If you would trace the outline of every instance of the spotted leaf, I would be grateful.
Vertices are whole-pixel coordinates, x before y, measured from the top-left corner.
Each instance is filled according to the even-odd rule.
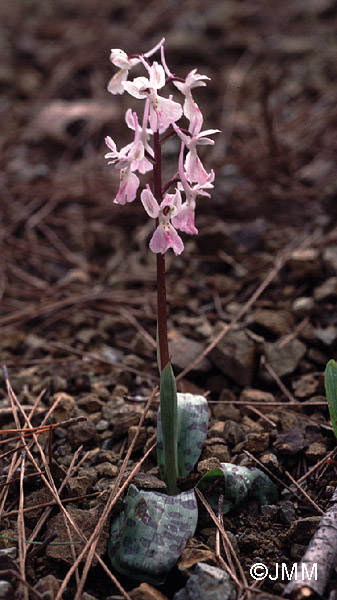
[[[178,451],[178,473],[180,477],[186,477],[191,471],[195,465],[201,453],[204,442],[207,434],[208,422],[208,408],[207,401],[203,396],[194,394],[184,393],[177,393],[177,429]],[[166,473],[164,455],[161,419],[161,412],[158,410],[157,443],[157,459],[162,479],[166,482]]]
[[[125,500],[125,508],[118,516],[113,519],[111,529],[111,536],[108,547],[108,555],[113,566],[119,573],[140,581],[158,585],[164,582],[167,574],[174,565],[184,549],[187,539],[193,536],[198,521],[198,509],[194,489],[175,496],[170,496],[156,492],[140,491],[131,483]]]
[[[223,513],[225,514],[248,498],[254,497],[258,499],[261,505],[272,504],[277,501],[277,494],[276,489],[268,476],[257,468],[251,467],[238,466],[228,463],[221,463],[221,468],[215,468],[207,472],[198,482],[197,486],[207,497],[211,505],[215,508],[217,507],[217,499],[220,492],[216,493],[215,488],[224,492],[224,498]]]

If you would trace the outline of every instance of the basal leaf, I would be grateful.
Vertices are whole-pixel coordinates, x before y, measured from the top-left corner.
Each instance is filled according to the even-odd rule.
[[[195,465],[201,453],[204,442],[207,434],[208,422],[208,407],[206,399],[201,395],[177,393],[177,400],[178,415],[177,422],[178,456],[178,473],[180,477],[186,477],[191,471]],[[165,460],[163,448],[162,421],[162,410],[158,411],[157,438],[157,459],[162,479],[166,482],[166,477]]]
[[[168,363],[162,371],[160,379],[160,413],[162,417],[162,425],[161,429],[162,437],[163,461],[165,465],[165,475],[164,480],[167,485],[167,490],[170,495],[174,495],[179,491],[176,484],[178,475],[178,459],[177,455],[178,447],[177,443],[178,427],[177,389],[174,374],[170,363]]]
[[[330,360],[327,364],[325,372],[325,381],[324,379],[326,393],[332,426],[337,439],[337,365],[334,360]]]
[[[170,496],[155,492],[140,491],[131,483],[126,497],[124,511],[114,518],[111,528],[111,536],[108,547],[108,554],[113,567],[120,573],[142,582],[146,582],[156,585],[163,583],[167,574],[174,565],[184,549],[187,539],[193,536],[197,524],[198,516],[197,502],[194,490],[187,491],[175,496]]]
[[[221,468],[212,469],[201,478],[197,486],[206,496],[211,505],[215,508],[217,507],[217,499],[219,495],[214,490],[214,484],[218,481],[220,490],[224,492],[224,503],[223,512],[225,514],[248,498],[255,497],[260,501],[261,505],[272,504],[277,501],[277,493],[274,485],[268,476],[257,468],[240,466],[229,463],[221,463]],[[208,495],[208,490],[212,491]]]

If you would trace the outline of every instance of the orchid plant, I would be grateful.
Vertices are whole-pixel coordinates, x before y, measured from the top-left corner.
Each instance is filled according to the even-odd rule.
[[[155,220],[154,232],[149,243],[150,250],[157,255],[157,350],[160,375],[160,408],[158,412],[157,451],[159,469],[167,488],[167,495],[154,492],[139,491],[131,484],[125,503],[125,510],[113,520],[108,551],[111,562],[119,572],[144,581],[160,584],[181,553],[188,538],[194,534],[198,516],[196,496],[194,490],[180,493],[177,482],[179,477],[187,477],[199,458],[207,432],[208,410],[206,399],[199,395],[177,393],[168,347],[165,271],[165,253],[171,249],[178,256],[184,251],[184,242],[180,234],[196,235],[195,214],[197,199],[210,196],[209,190],[213,188],[214,172],[206,170],[198,154],[199,146],[214,145],[214,140],[210,136],[218,133],[218,129],[203,130],[203,116],[193,96],[194,90],[205,85],[209,77],[192,70],[185,79],[170,72],[165,59],[163,38],[157,45],[145,54],[128,55],[121,49],[111,49],[110,60],[118,70],[108,84],[108,91],[113,94],[129,94],[142,102],[142,117],[130,108],[125,113],[126,126],[132,131],[133,140],[118,151],[115,141],[109,136],[104,139],[109,150],[106,156],[109,164],[119,171],[119,187],[113,203],[124,205],[136,200],[141,183],[139,176],[152,173],[152,184],[146,182],[140,191],[140,200],[148,216]],[[241,490],[247,490],[251,485],[248,474],[224,464],[222,469],[213,470],[201,480],[202,490],[220,479],[225,483],[234,479]],[[162,147],[166,140],[174,136],[178,139],[177,169],[166,183],[162,181]],[[137,65],[144,68],[145,74],[130,80],[130,73]],[[263,489],[267,488],[266,496],[273,496],[268,482],[264,481]],[[163,94],[168,85],[173,91],[166,98]],[[160,51],[160,62],[149,60]]]
[[[124,205],[135,200],[140,183],[137,173],[144,174],[153,171],[153,190],[147,182],[140,194],[140,200],[148,216],[155,219],[156,226],[149,244],[150,250],[157,255],[157,314],[158,322],[157,333],[158,341],[159,369],[162,375],[161,388],[161,410],[167,486],[169,495],[177,492],[176,480],[178,476],[176,430],[175,420],[177,397],[176,390],[172,395],[172,402],[167,400],[168,395],[165,391],[173,378],[169,357],[167,329],[165,271],[165,253],[171,248],[177,256],[184,250],[184,243],[178,231],[191,235],[198,233],[195,223],[196,198],[203,196],[209,197],[209,189],[213,188],[214,171],[207,172],[197,153],[198,145],[211,145],[215,142],[208,136],[218,133],[217,129],[202,130],[203,116],[191,93],[193,89],[206,85],[207,76],[193,70],[183,79],[172,74],[166,63],[164,49],[164,38],[155,47],[145,54],[128,56],[120,49],[111,50],[110,60],[119,69],[108,83],[108,90],[113,94],[127,93],[143,102],[143,112],[140,125],[137,113],[128,108],[125,117],[126,123],[133,133],[133,141],[118,151],[115,142],[108,136],[105,141],[110,151],[105,156],[120,173],[120,186],[113,202]],[[180,143],[178,168],[169,181],[163,184],[162,177],[162,144],[173,135],[177,136]],[[174,86],[182,96],[182,102],[177,102],[171,95],[167,98],[160,94],[168,84]],[[143,65],[147,76],[139,76],[129,81],[129,71],[137,65]],[[159,50],[161,55],[161,65],[156,61],[150,62],[149,58]],[[188,128],[178,125],[183,118]],[[165,416],[168,405],[170,414]]]

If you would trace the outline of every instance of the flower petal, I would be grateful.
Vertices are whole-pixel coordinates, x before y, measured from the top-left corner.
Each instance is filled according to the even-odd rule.
[[[144,174],[149,171],[153,170],[153,164],[144,156],[141,160],[137,161],[133,161],[132,166],[132,171],[138,171],[142,174]]]
[[[123,83],[124,89],[131,95],[138,99],[146,98],[146,92],[150,86],[150,81],[144,76],[135,78],[132,82],[126,81]]]
[[[165,232],[163,225],[158,225],[150,241],[149,246],[152,252],[157,253],[165,253],[168,248],[167,243]]]
[[[138,140],[138,141],[131,144],[128,153],[128,158],[132,161],[139,161],[143,159],[144,155],[144,146],[141,140]]]
[[[206,86],[206,83],[202,80],[207,80],[211,79],[207,76],[196,73],[196,69],[192,69],[194,70],[190,71],[185,80],[185,82],[181,82],[175,81],[173,82],[176,87],[185,95],[190,95],[193,88],[200,86]]]
[[[121,69],[130,69],[132,65],[130,60],[128,56],[123,50],[119,49],[112,49],[111,52],[110,57],[110,61],[117,67]]]
[[[185,163],[185,167],[188,179],[192,182],[196,182],[201,186],[209,179],[209,175],[203,166],[201,161],[195,152],[187,152]]]
[[[158,89],[162,88],[165,84],[165,73],[164,68],[155,61],[154,61],[152,66],[151,68],[150,81],[151,85],[154,89]]]
[[[164,254],[169,248],[173,248],[176,255],[178,255],[184,250],[184,245],[180,237],[174,228],[171,224],[159,224],[154,233],[150,241],[149,245],[151,250],[155,253],[160,253]]]
[[[150,122],[150,126],[153,131],[159,130],[161,132],[165,131],[172,123],[180,119],[183,113],[181,105],[173,100],[165,98],[156,94],[150,99],[151,101],[149,118]]]
[[[128,74],[128,70],[124,69],[120,69],[120,70],[116,72],[112,78],[110,80],[108,84],[107,89],[111,94],[123,94],[125,90],[123,85],[125,81],[126,82]]]
[[[195,201],[185,202],[182,206],[177,215],[172,218],[172,223],[176,228],[189,234],[197,234],[198,232],[197,228],[196,228],[194,223],[195,215]]]
[[[152,218],[157,218],[159,214],[160,210],[160,208],[157,201],[151,191],[149,185],[147,185],[146,189],[143,190],[141,194],[141,201],[148,215]]]
[[[135,199],[138,187],[140,182],[138,177],[133,173],[131,171],[129,167],[120,170],[120,186],[116,196],[113,203],[124,205],[128,202],[131,202]]]
[[[105,142],[109,149],[116,153],[117,150],[116,145],[114,141],[110,136],[106,136],[105,138]]]
[[[125,121],[127,125],[130,129],[135,130],[135,114],[130,107],[126,112],[125,115]]]

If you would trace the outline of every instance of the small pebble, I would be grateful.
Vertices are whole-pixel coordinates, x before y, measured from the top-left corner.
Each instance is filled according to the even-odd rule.
[[[195,568],[193,574],[188,580],[185,588],[182,589],[174,595],[174,600],[235,600],[236,596],[236,592],[234,587],[227,572],[206,563],[198,563]]]
[[[290,501],[285,501],[279,511],[279,520],[280,522],[285,524],[289,524],[295,520],[296,518],[296,513],[295,508],[292,502]]]

